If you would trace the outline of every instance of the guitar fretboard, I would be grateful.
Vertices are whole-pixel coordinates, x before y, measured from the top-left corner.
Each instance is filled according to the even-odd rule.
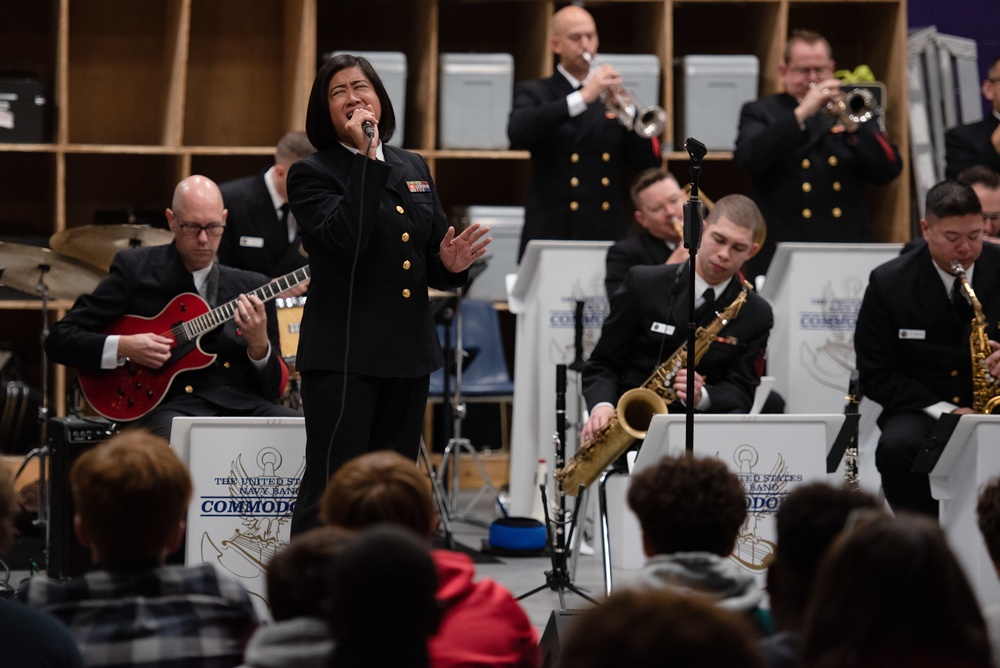
[[[184,323],[180,323],[174,327],[172,332],[175,340],[179,343],[192,340],[233,319],[237,307],[238,297],[225,303],[204,314]],[[265,303],[285,291],[309,279],[310,275],[310,270],[308,265],[275,279],[269,283],[246,294],[256,296]]]

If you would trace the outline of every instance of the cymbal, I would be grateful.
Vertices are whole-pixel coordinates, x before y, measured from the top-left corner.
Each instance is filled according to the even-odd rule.
[[[50,245],[57,253],[77,259],[107,271],[117,251],[140,246],[156,246],[169,244],[174,238],[173,233],[167,230],[139,225],[87,225],[68,229],[55,233],[50,239]]]
[[[44,281],[48,296],[55,299],[74,299],[81,294],[92,292],[103,277],[103,273],[95,268],[75,259],[59,255],[48,249],[34,246],[14,243],[0,242],[0,267],[4,268],[0,280],[0,285],[4,285],[35,296],[40,296],[39,282]]]

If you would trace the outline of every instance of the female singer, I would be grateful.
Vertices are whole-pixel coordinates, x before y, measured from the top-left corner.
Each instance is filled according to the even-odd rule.
[[[443,365],[443,356],[429,308],[428,286],[447,291],[464,285],[471,262],[485,254],[488,229],[475,224],[459,234],[448,225],[426,162],[420,155],[384,144],[395,130],[395,116],[386,90],[368,59],[351,55],[338,55],[325,62],[316,75],[307,106],[306,133],[318,152],[292,165],[287,182],[291,209],[301,229],[304,250],[308,253],[312,279],[302,319],[296,367],[300,374],[307,435],[306,464],[293,517],[293,533],[318,525],[317,505],[330,475],[349,459],[374,449],[392,449],[416,461],[431,372]]]

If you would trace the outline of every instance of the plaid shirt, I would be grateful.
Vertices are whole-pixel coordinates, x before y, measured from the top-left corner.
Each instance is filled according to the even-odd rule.
[[[47,611],[65,623],[73,634],[88,666],[133,666],[175,668],[191,666],[219,668],[241,664],[245,643],[259,622],[247,593],[236,580],[220,577],[210,563],[194,566],[166,566],[124,572],[97,570],[67,581],[57,581],[44,576],[33,577],[17,595],[30,606]]]

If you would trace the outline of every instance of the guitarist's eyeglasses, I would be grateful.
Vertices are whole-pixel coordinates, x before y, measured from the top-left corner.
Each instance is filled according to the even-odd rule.
[[[224,224],[214,223],[207,225],[202,225],[191,223],[186,223],[178,222],[178,226],[182,234],[186,237],[194,238],[198,236],[204,231],[208,237],[220,237],[223,233],[225,226]]]

